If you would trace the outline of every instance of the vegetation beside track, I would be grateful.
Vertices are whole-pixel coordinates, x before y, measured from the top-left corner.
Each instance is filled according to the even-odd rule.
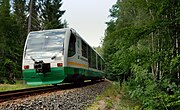
[[[0,84],[0,92],[4,91],[17,90],[22,89],[29,88],[31,87],[26,85],[20,84]]]
[[[109,22],[107,22],[107,27],[102,47],[103,51],[102,53],[106,63],[106,78],[117,81],[119,81],[124,89],[124,94],[134,100],[137,100],[142,105],[141,109],[150,110],[180,110],[180,61],[180,33],[179,29],[180,25],[180,4],[179,0],[117,0],[117,2],[110,10],[110,16],[111,18]]]
[[[23,83],[23,81],[16,81],[16,84],[0,84],[0,92],[5,91],[17,90],[29,88],[39,87],[41,86],[30,86]],[[43,86],[48,86],[46,85],[40,85]]]
[[[106,89],[103,93],[104,94],[99,95],[96,99],[94,103],[87,108],[87,110],[109,110],[113,109],[118,110],[130,110],[128,109],[139,110],[140,108],[140,104],[138,104],[138,103],[134,101],[129,99],[129,98],[124,95],[123,89],[118,82],[113,82],[113,84]]]

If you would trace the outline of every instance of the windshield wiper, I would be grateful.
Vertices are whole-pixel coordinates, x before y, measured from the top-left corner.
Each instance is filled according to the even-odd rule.
[[[52,60],[56,58],[57,54],[55,55],[51,58]]]
[[[56,58],[59,53],[63,52],[63,49],[65,48],[61,48],[60,51],[51,58],[52,60]]]
[[[30,57],[35,63],[36,60],[31,56]]]

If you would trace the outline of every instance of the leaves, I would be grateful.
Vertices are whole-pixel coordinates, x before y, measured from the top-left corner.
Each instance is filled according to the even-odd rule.
[[[61,22],[61,18],[62,16],[65,12],[66,11],[61,11],[60,8],[62,5],[61,1],[63,0],[42,0],[42,5],[41,3],[42,8],[41,9],[42,12],[41,16],[44,30],[45,29],[50,29],[63,28],[64,26],[65,25]]]
[[[0,0],[0,71],[0,80],[2,80],[6,79],[10,81],[15,79],[16,78],[21,78],[22,76],[21,72],[23,47],[24,47],[25,40],[27,36],[27,25],[29,17],[28,15],[29,13],[30,0],[28,2],[25,0]],[[44,22],[45,20],[48,25],[46,29],[63,27],[64,25],[60,20],[64,12],[59,9],[62,5],[61,0],[49,0],[52,2],[49,2],[51,10],[45,10],[42,6],[41,8],[40,4],[45,2],[42,1],[50,1],[48,0],[33,0],[32,5],[32,20],[31,31],[34,30],[39,30],[45,25]],[[50,14],[49,16],[56,19],[51,19],[45,18],[42,20],[40,16],[43,13]]]
[[[179,66],[180,42],[179,23],[180,3],[176,0],[172,1],[172,0],[118,0],[116,4],[110,10],[110,15],[112,18],[107,24],[106,32],[103,44],[103,54],[106,61],[107,67],[106,69],[110,79],[114,79],[114,76],[116,76],[116,80],[125,81],[126,88],[130,88],[125,92],[128,92],[130,97],[141,101],[143,108],[150,109],[173,109],[173,107],[179,105],[178,101],[173,102],[173,100],[180,100],[176,98],[172,100],[171,99],[166,90],[169,86],[174,84],[179,85],[179,79],[178,75],[180,71]],[[154,98],[159,95],[162,98]],[[175,96],[179,95],[179,93],[174,93]],[[173,92],[177,91],[177,87],[173,87],[176,88]],[[168,97],[166,101],[164,96]]]

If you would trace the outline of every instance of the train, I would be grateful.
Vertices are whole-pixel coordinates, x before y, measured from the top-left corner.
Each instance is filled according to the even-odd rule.
[[[60,83],[71,83],[84,82],[85,80],[89,80],[93,81],[104,78],[104,72],[105,64],[103,59],[100,54],[87,43],[74,29],[70,28],[63,28],[61,29],[53,29],[38,31],[33,31],[29,33],[26,39],[24,47],[22,65],[22,70],[23,78],[25,81],[27,85],[36,85],[49,84],[56,85]]]

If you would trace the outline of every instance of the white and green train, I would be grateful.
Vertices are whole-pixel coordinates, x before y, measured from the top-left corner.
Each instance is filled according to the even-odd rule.
[[[23,76],[28,85],[51,84],[57,84],[63,82],[81,82],[85,80],[95,80],[104,78],[103,73],[104,75],[104,62],[102,58],[93,48],[89,46],[87,42],[83,40],[81,36],[73,29],[65,28],[63,29],[57,29],[38,31],[30,32],[28,36],[27,37],[24,48],[22,66]]]

